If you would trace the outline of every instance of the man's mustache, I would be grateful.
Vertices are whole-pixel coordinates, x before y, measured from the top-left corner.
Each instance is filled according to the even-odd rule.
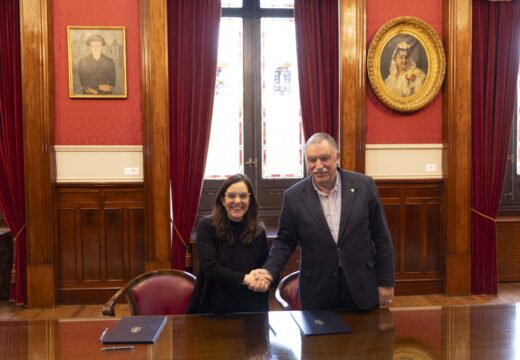
[[[312,175],[319,174],[328,174],[328,170],[326,169],[323,169],[319,170],[314,170],[312,171]]]

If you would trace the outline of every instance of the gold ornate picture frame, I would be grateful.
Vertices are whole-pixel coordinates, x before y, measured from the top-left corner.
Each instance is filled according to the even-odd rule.
[[[125,28],[120,26],[67,26],[68,52],[69,97],[74,98],[127,98],[126,69],[126,57]]]
[[[446,63],[442,42],[433,28],[421,19],[406,16],[396,18],[388,22],[380,28],[374,37],[370,45],[367,58],[367,68],[369,80],[376,95],[385,105],[397,111],[406,112],[416,111],[431,102],[441,88],[444,79]]]

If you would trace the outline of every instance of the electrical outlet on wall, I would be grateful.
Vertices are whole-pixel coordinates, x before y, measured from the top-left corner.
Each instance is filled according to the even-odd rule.
[[[125,167],[124,170],[124,175],[128,176],[132,176],[139,175],[139,169],[136,167]]]
[[[435,164],[426,164],[425,169],[426,172],[433,172],[437,171],[437,165]]]

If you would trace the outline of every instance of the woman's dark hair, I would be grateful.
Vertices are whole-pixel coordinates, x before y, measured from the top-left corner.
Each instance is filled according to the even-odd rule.
[[[226,180],[220,189],[215,201],[212,213],[212,223],[215,227],[218,236],[227,243],[231,245],[234,241],[233,234],[233,230],[225,208],[223,204],[226,191],[232,185],[239,182],[244,182],[248,189],[249,195],[249,207],[244,217],[246,224],[245,228],[239,239],[242,244],[250,244],[261,233],[263,226],[258,220],[258,205],[251,181],[245,174],[236,174],[227,178]]]

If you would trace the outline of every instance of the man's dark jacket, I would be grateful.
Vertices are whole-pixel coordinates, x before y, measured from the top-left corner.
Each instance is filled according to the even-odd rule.
[[[369,309],[378,306],[378,286],[394,287],[394,268],[392,243],[383,209],[376,186],[372,178],[358,173],[338,169],[337,175],[341,177],[341,212],[338,244],[334,241],[323,212],[318,195],[313,186],[310,176],[285,191],[279,225],[279,232],[273,243],[269,256],[263,267],[269,271],[275,279],[298,244],[300,248],[300,264],[299,295],[303,309],[326,309],[333,308],[336,295],[338,279],[338,271],[343,271],[351,295],[356,305],[362,309]]]

